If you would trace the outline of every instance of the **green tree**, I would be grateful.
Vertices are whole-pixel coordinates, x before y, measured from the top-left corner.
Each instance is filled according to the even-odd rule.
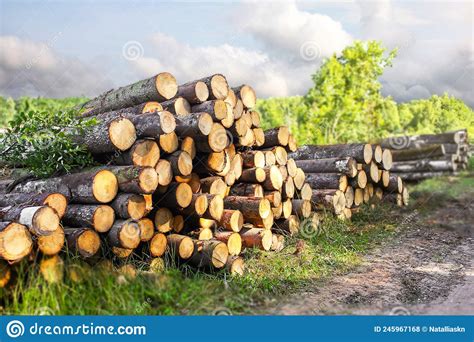
[[[387,128],[393,129],[398,121],[398,113],[396,105],[392,99],[383,97],[381,93],[381,85],[378,79],[383,73],[385,68],[391,66],[392,61],[396,54],[396,50],[391,51],[387,54],[379,42],[373,41],[364,42],[356,41],[353,45],[344,49],[340,56],[334,55],[325,61],[321,67],[312,77],[314,84],[305,97],[305,103],[308,109],[308,124],[312,132],[323,129],[323,139],[319,138],[317,134],[311,135],[308,143],[362,141],[370,141],[380,137]]]

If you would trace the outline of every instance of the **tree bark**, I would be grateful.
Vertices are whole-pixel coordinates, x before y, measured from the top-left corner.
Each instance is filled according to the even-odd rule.
[[[180,117],[181,116],[186,116],[190,114],[191,112],[191,106],[190,104],[185,98],[181,97],[176,97],[174,98],[169,100],[161,103],[164,109]]]
[[[100,238],[96,231],[88,228],[66,228],[65,231],[66,239],[69,250],[83,258],[89,258],[95,255],[99,251],[101,244]]]
[[[360,163],[365,163],[367,164],[371,162],[373,155],[372,146],[369,144],[340,144],[336,145],[306,145],[302,146],[295,152],[289,154],[290,157],[296,160],[318,159],[329,158],[342,158],[351,157]]]
[[[295,162],[297,167],[301,168],[304,172],[309,173],[341,173],[346,175],[349,177],[354,177],[357,173],[357,164],[356,160],[350,157],[346,157],[344,158],[330,158],[307,160],[296,160]]]
[[[347,176],[336,173],[307,173],[305,181],[314,189],[338,189],[342,191],[345,191],[348,185]]]
[[[199,81],[195,81],[189,82],[179,86],[178,89],[177,95],[184,98],[191,104],[198,104],[206,101],[209,97],[209,90],[205,82]]]
[[[125,193],[120,193],[114,200],[110,205],[114,210],[116,214],[119,218],[128,219],[138,220],[142,218],[146,215],[146,202],[143,196],[141,195]]]
[[[424,145],[423,147],[417,148],[404,149],[396,150],[392,150],[392,158],[394,162],[413,160],[426,159],[431,159],[435,157],[440,157],[446,155],[443,145]]]
[[[128,221],[116,220],[107,235],[107,241],[111,246],[116,247],[127,249],[135,249],[139,245],[140,241],[140,229],[138,224],[136,221],[126,220]]]
[[[252,228],[245,228],[240,231],[240,233],[242,240],[242,245],[247,248],[258,248],[266,251],[270,250],[272,243],[272,234],[271,230],[266,229]]]
[[[59,227],[60,221],[59,217],[53,209],[47,206],[26,206],[19,205],[1,208],[0,209],[0,221],[12,221],[28,227],[31,233],[38,236],[51,234]]]
[[[55,210],[59,217],[59,219],[63,217],[67,207],[67,197],[60,193],[42,193],[38,194],[32,193],[8,193],[10,194],[5,194],[0,197],[0,207],[4,207],[12,205],[21,205],[38,206],[48,206]]]
[[[134,106],[149,101],[164,101],[172,98],[176,95],[178,88],[175,78],[171,74],[164,72],[150,78],[136,82],[136,83],[119,88],[110,90],[95,98],[85,103],[82,107],[83,112],[87,115],[97,114],[128,107]]]

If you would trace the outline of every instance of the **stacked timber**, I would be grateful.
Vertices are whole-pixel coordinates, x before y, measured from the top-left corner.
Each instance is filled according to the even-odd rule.
[[[319,220],[312,210],[312,183],[307,181],[305,171],[287,154],[296,152],[296,141],[285,126],[264,131],[260,125],[260,114],[255,111],[256,97],[254,90],[248,85],[230,87],[223,75],[218,74],[179,85],[170,73],[162,73],[153,77],[103,94],[80,107],[80,116],[95,118],[98,123],[73,138],[76,143],[86,147],[96,160],[98,166],[47,179],[36,179],[14,176],[23,173],[19,170],[0,182],[0,259],[6,260],[6,268],[28,256],[35,255],[41,258],[40,270],[44,277],[53,281],[60,279],[63,266],[60,252],[72,253],[92,264],[109,260],[122,264],[136,258],[149,263],[151,270],[163,264],[163,259],[203,269],[217,270],[225,269],[232,273],[242,274],[244,266],[242,253],[247,247],[265,250],[282,250],[285,235],[297,234],[301,220],[308,220],[310,228],[314,230]],[[127,273],[133,273],[130,266],[123,266]]]
[[[418,181],[429,178],[445,175],[456,175],[458,172],[467,168],[469,158],[472,154],[469,149],[467,129],[454,131],[437,134],[430,134],[410,136],[391,137],[383,140],[380,144],[386,148],[391,149],[394,162],[392,168],[392,172],[400,177],[405,181]]]
[[[304,145],[288,155],[295,160],[296,166],[305,173],[306,182],[312,189],[311,198],[312,210],[330,212],[344,219],[349,219],[354,212],[359,212],[361,204],[368,203],[372,205],[382,201],[390,201],[402,205],[408,205],[408,191],[400,178],[391,173],[392,163],[392,154],[390,150],[377,145],[361,143],[354,144],[320,145]]]

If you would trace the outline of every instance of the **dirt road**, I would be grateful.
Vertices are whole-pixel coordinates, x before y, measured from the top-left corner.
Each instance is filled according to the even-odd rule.
[[[474,314],[474,196],[472,192],[457,200],[437,205],[436,198],[431,198],[429,203],[422,203],[422,205],[436,206],[426,214],[420,215],[415,207],[400,216],[400,234],[365,256],[363,264],[351,273],[333,278],[306,292],[296,294],[267,309],[267,314],[300,315],[351,314],[396,314],[400,315],[415,314],[435,315],[440,314]]]

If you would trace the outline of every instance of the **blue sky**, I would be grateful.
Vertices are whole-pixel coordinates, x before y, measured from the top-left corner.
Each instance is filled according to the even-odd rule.
[[[223,1],[202,2],[198,1],[174,2],[150,1],[11,1],[0,0],[0,94],[9,96],[36,95],[57,97],[80,95],[92,96],[113,87],[122,85],[164,70],[173,72],[180,83],[215,72],[223,72],[233,84],[248,83],[254,86],[261,97],[297,95],[304,94],[311,85],[310,75],[317,70],[324,58],[340,51],[355,39],[379,39],[389,48],[398,47],[400,52],[392,68],[383,77],[384,93],[402,101],[448,92],[474,106],[473,27],[473,4],[469,1],[306,1],[302,2],[284,1],[237,2]]]

